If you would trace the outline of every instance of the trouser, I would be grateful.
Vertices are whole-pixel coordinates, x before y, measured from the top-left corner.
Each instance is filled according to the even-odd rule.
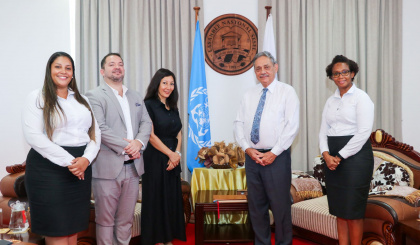
[[[275,225],[275,245],[286,244],[292,244],[291,198],[290,194],[291,178],[291,165],[290,150],[285,150],[275,159],[272,164],[266,166],[262,166],[253,161],[247,154],[245,163],[246,171],[246,176],[248,192],[248,199],[249,211],[253,228],[255,235],[255,245],[267,245],[271,244],[271,234],[269,220],[269,214],[268,209],[271,209],[274,217]]]

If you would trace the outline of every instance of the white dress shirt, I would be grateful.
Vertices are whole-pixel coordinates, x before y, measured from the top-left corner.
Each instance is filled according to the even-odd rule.
[[[123,96],[119,95],[117,90],[113,88],[106,83],[104,84],[106,84],[110,87],[117,99],[121,107],[124,117],[125,123],[127,130],[127,139],[132,139],[134,138],[132,125],[130,109],[128,100],[126,94],[126,93],[128,89],[126,86],[122,85],[123,91]],[[143,150],[146,148],[141,140],[137,139],[140,143],[141,141],[142,146],[141,150]],[[124,160],[129,160],[130,156],[126,155]],[[124,150],[122,154],[126,154]]]
[[[248,148],[263,149],[270,149],[275,155],[279,155],[290,147],[294,139],[298,132],[299,126],[299,100],[293,87],[287,84],[274,80],[268,87],[265,103],[261,118],[259,136],[260,141],[256,144],[252,143],[251,138],[251,131],[254,118],[263,89],[263,85],[259,84],[246,92],[243,98],[236,118],[234,122],[234,132],[236,142],[241,146],[244,151]]]
[[[339,151],[339,154],[345,159],[359,152],[370,136],[372,130],[374,118],[374,105],[367,93],[357,88],[353,83],[352,86],[341,98],[338,88],[335,92],[327,101],[323,110],[321,126],[319,136],[319,141],[321,153],[329,150],[327,136],[345,136],[354,135],[344,148]]]
[[[44,103],[41,88],[30,93],[26,100],[22,115],[23,134],[28,144],[41,155],[57,165],[64,167],[72,165],[71,161],[75,158],[60,146],[74,147],[87,145],[85,150],[83,156],[88,159],[90,163],[94,160],[100,148],[101,136],[99,127],[95,120],[95,141],[91,140],[88,134],[88,131],[92,123],[91,113],[86,107],[75,99],[73,91],[69,90],[67,100],[58,96],[58,103],[64,111],[65,115],[64,117],[59,109],[59,117],[56,113],[55,124],[55,128],[51,140],[47,137],[44,125],[43,110]],[[87,97],[83,96],[86,101],[88,101]]]

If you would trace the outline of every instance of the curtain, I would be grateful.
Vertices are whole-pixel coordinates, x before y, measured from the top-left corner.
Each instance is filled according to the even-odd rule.
[[[360,70],[354,81],[357,87],[367,92],[375,105],[375,120],[373,129],[381,128],[398,138],[402,136],[401,112],[402,98],[401,92],[402,80],[402,1],[376,0],[264,0],[259,2],[259,39],[263,39],[266,20],[265,6],[272,6],[271,12],[273,17],[274,29],[279,67],[278,76],[280,81],[288,83],[294,87],[300,99],[300,130],[292,147],[292,168],[304,170],[312,169],[313,158],[320,154],[318,140],[322,111],[327,98],[333,94],[336,88],[335,84],[326,77],[325,68],[332,60],[335,55],[342,54],[358,63]],[[259,42],[261,51],[263,42]]]
[[[190,174],[185,162],[186,151],[188,114],[187,107],[189,82],[193,43],[195,31],[195,14],[193,7],[202,7],[202,0],[158,0],[154,1],[144,0],[129,1],[121,0],[77,0],[76,5],[76,58],[77,78],[82,93],[98,86],[102,80],[99,72],[101,59],[110,52],[120,53],[124,61],[126,71],[124,80],[124,84],[129,88],[140,92],[144,96],[148,85],[155,72],[160,68],[167,68],[175,73],[178,89],[180,96],[179,107],[181,119],[183,123],[183,141],[181,165],[183,171],[181,175],[184,179],[190,179]]]
[[[266,19],[265,6],[272,6],[273,21],[279,67],[278,78],[294,87],[300,99],[300,129],[292,148],[292,168],[304,170],[312,169],[313,158],[319,154],[318,139],[322,110],[327,99],[336,89],[335,84],[326,77],[325,69],[335,55],[342,54],[359,63],[360,70],[355,79],[356,86],[367,92],[375,105],[375,116],[374,129],[381,128],[398,138],[402,136],[401,122],[402,46],[402,0],[259,0],[259,17],[258,21],[260,46],[261,51]],[[188,115],[187,110],[188,90],[195,25],[194,6],[203,7],[203,0],[138,0],[134,1],[114,0],[78,0],[76,8],[76,75],[82,93],[97,87],[101,79],[99,72],[101,58],[109,52],[120,52],[124,60],[126,70],[125,85],[144,94],[151,78],[157,69],[162,67],[170,69],[175,73],[180,94],[179,109],[184,128],[183,139],[182,178],[190,180],[190,174],[185,163]],[[199,16],[202,25],[203,8]]]

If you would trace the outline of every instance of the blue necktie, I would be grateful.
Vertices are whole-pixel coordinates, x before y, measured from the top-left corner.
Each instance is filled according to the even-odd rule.
[[[255,144],[257,144],[259,141],[259,135],[261,116],[263,111],[266,98],[266,93],[268,89],[266,88],[263,89],[263,94],[261,95],[257,109],[254,118],[251,133],[251,141]]]

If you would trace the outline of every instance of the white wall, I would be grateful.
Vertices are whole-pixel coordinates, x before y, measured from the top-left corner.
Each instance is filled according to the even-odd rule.
[[[258,83],[253,68],[242,74],[234,76],[223,75],[215,71],[206,64],[206,77],[209,99],[209,108],[211,132],[212,143],[223,140],[228,143],[234,142],[233,129],[233,125],[240,102],[245,91]],[[239,14],[246,17],[253,22],[255,26],[258,26],[258,0],[204,0],[203,5],[204,28],[215,18],[221,15],[232,13]],[[204,29],[201,33],[204,39]]]
[[[418,126],[420,122],[420,76],[419,72],[420,60],[420,34],[419,29],[420,17],[419,13],[420,9],[420,0],[403,0],[403,31],[402,38],[403,40],[402,71],[402,131],[403,137],[402,142],[412,145],[416,151],[420,152],[420,130]]]
[[[22,0],[16,1],[0,0],[0,52],[1,56],[0,63],[0,118],[0,179],[6,175],[5,166],[23,162],[29,149],[23,137],[21,128],[20,115],[24,99],[29,92],[42,86],[46,63],[50,55],[56,51],[70,52],[70,33],[69,0]],[[420,17],[417,12],[420,8],[420,0],[403,0],[403,107],[402,111],[403,121],[403,137],[402,141],[411,145],[420,153],[420,131],[416,127],[420,121],[420,95],[419,63],[420,51],[420,35],[417,30]],[[225,140],[229,142],[233,141],[232,125],[242,95],[245,90],[257,83],[252,68],[246,73],[236,76],[224,76],[214,72],[210,67],[206,66],[208,88],[210,96],[209,100],[212,132],[212,141]],[[257,0],[204,0],[204,27],[218,15],[229,13],[237,13],[245,16],[257,25]]]
[[[1,56],[0,63],[0,113],[1,117],[0,122],[0,179],[7,174],[5,170],[5,166],[22,163],[25,159],[29,148],[24,139],[21,128],[21,112],[24,100],[29,92],[43,85],[46,64],[50,55],[56,51],[70,52],[70,33],[69,0],[22,0],[16,1],[0,0],[0,52]]]

